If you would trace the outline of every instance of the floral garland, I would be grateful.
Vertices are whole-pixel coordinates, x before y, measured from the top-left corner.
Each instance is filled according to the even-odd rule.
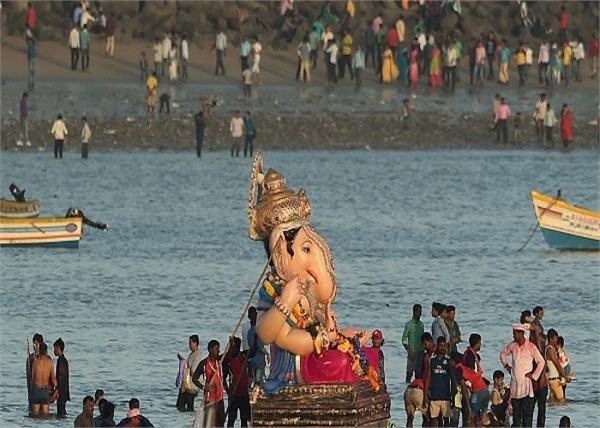
[[[352,369],[355,374],[364,381],[369,382],[373,390],[376,392],[380,389],[379,377],[376,370],[370,365],[364,352],[360,344],[360,336],[358,334],[351,338],[345,336],[336,327],[338,339],[329,345],[329,349],[334,349],[347,354],[352,358]],[[299,302],[292,310],[289,319],[296,327],[309,332],[314,339],[320,332],[324,328],[320,322],[312,319],[311,315],[302,309]],[[263,282],[263,286],[259,293],[261,300],[273,304],[276,297],[280,296],[282,288],[286,285],[286,281],[274,272],[269,272]],[[317,355],[322,355],[319,348],[314,350]]]

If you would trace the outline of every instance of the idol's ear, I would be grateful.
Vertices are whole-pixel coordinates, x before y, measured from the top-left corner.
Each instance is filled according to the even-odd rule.
[[[289,267],[291,260],[291,256],[287,250],[287,244],[283,232],[272,232],[269,243],[272,257],[272,261],[277,273],[285,280],[290,280]]]

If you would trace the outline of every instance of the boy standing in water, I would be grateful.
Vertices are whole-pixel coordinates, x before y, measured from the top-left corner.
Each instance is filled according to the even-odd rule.
[[[50,390],[50,385],[56,385],[57,383],[51,358],[47,354],[47,344],[41,343],[39,347],[39,355],[33,363],[32,367],[31,410],[33,416],[44,416],[49,414]]]
[[[54,355],[58,357],[56,367],[56,375],[58,395],[57,404],[57,417],[66,417],[66,402],[70,401],[69,384],[69,369],[68,362],[64,355],[64,349],[65,345],[63,339],[59,338],[53,343],[54,351]]]

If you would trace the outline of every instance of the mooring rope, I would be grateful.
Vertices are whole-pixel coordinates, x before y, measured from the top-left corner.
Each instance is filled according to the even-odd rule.
[[[535,233],[538,229],[540,225],[539,221],[541,218],[546,212],[548,210],[559,200],[560,196],[560,192],[559,190],[557,197],[553,198],[553,199],[542,211],[539,217],[536,216],[536,225],[526,242],[516,251],[518,252],[522,251],[528,244],[533,237]]]

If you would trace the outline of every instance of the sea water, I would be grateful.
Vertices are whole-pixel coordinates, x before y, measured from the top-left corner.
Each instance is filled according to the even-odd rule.
[[[82,398],[101,387],[116,405],[115,421],[125,416],[129,398],[138,397],[144,414],[157,426],[191,426],[194,415],[177,412],[175,380],[178,369],[177,352],[187,355],[187,336],[198,333],[203,354],[210,339],[219,339],[223,348],[237,321],[266,259],[262,244],[247,239],[247,199],[251,159],[231,159],[227,153],[208,153],[200,160],[191,153],[95,153],[85,162],[74,151],[57,161],[48,153],[1,153],[1,190],[6,198],[11,181],[27,189],[26,196],[41,199],[42,215],[63,216],[69,207],[81,208],[89,218],[110,223],[108,232],[87,228],[78,250],[19,248],[1,248],[0,351],[0,426],[40,426],[27,416],[25,369],[27,342],[38,331],[50,346],[59,336],[66,342],[65,356],[69,359],[71,396],[66,421],[47,420],[40,425],[69,427],[81,409]],[[548,406],[547,426],[556,426],[561,415],[570,415],[574,426],[599,426],[599,384],[599,254],[551,250],[538,231],[522,252],[517,251],[532,233],[536,223],[528,191],[533,188],[553,195],[560,188],[566,200],[596,210],[600,209],[598,152],[474,151],[434,151],[424,152],[265,152],[265,165],[285,174],[291,189],[305,188],[312,205],[312,222],[330,242],[336,260],[338,291],[335,307],[340,325],[383,330],[387,383],[392,400],[392,420],[400,426],[406,423],[403,401],[406,354],[400,340],[414,303],[422,303],[426,331],[432,326],[429,309],[433,300],[455,305],[464,347],[473,331],[482,335],[482,364],[488,376],[501,367],[498,353],[511,339],[511,324],[517,321],[521,311],[541,304],[545,309],[544,328],[555,328],[563,337],[579,381],[568,386],[566,406]]]

